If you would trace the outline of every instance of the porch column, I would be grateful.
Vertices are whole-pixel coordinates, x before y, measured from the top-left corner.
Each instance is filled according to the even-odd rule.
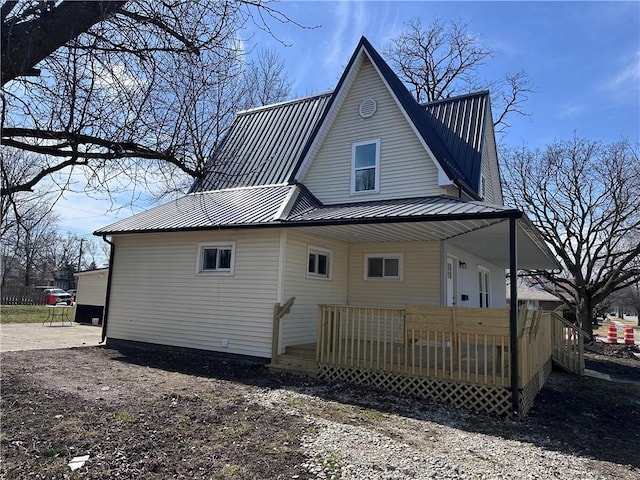
[[[511,370],[512,410],[513,414],[517,414],[519,409],[519,395],[518,374],[519,370],[518,361],[518,347],[517,328],[518,314],[517,307],[518,303],[517,298],[517,254],[516,231],[516,218],[511,217],[509,220],[509,245],[510,259],[509,266],[510,288],[510,314],[509,318],[510,336]]]

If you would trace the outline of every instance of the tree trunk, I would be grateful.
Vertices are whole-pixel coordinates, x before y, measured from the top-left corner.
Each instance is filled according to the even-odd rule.
[[[577,299],[576,306],[576,318],[578,323],[585,332],[589,334],[592,339],[593,335],[593,325],[592,327],[593,308],[591,298],[586,295]]]
[[[92,1],[72,2],[66,1],[57,5],[48,12],[37,18],[23,22],[3,24],[1,48],[1,58],[2,62],[1,77],[2,85],[20,76],[35,74],[32,68],[60,47],[89,29],[93,25],[109,17],[124,5],[127,1],[104,1],[98,2]]]

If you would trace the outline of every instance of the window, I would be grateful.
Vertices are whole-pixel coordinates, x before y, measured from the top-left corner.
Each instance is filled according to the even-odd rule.
[[[199,251],[197,269],[197,273],[229,274],[233,274],[234,268],[234,260],[235,242],[217,243],[199,244]]]
[[[483,174],[481,177],[480,186],[480,196],[482,199],[486,199],[486,195],[487,191],[486,189],[487,185],[486,182],[486,178]]]
[[[490,290],[489,279],[490,271],[484,268],[479,267],[478,271],[479,287],[479,306],[481,307],[488,308],[490,305]]]
[[[308,267],[307,269],[308,277],[330,278],[330,263],[331,251],[319,249],[313,247],[309,247],[308,254]]]
[[[392,255],[380,255],[373,254],[365,256],[365,279],[401,279],[402,261],[402,256],[398,254]]]
[[[352,147],[352,170],[351,189],[352,193],[357,193],[376,192],[379,188],[379,154],[380,140],[354,143]]]

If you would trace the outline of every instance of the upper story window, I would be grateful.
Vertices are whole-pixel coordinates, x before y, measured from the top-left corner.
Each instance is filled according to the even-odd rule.
[[[382,255],[372,254],[365,255],[365,279],[390,279],[401,280],[402,276],[402,254],[386,254]]]
[[[355,143],[352,146],[352,170],[351,189],[352,193],[378,192],[379,188],[379,161],[380,139]]]
[[[313,247],[309,247],[308,254],[308,266],[307,271],[308,277],[330,278],[330,267],[331,253],[330,251]]]
[[[479,192],[482,199],[486,199],[487,193],[487,186],[486,177],[482,174],[480,181],[480,192]]]
[[[235,242],[217,242],[215,243],[199,244],[199,250],[197,268],[197,273],[207,273],[232,275],[234,272]]]

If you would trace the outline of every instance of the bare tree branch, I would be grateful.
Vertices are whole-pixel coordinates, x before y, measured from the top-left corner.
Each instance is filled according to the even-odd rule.
[[[561,295],[575,310],[584,330],[591,332],[591,321],[594,308],[611,294],[640,281],[640,200],[640,186],[636,179],[640,176],[639,146],[624,141],[609,145],[574,137],[572,141],[554,142],[542,150],[514,149],[503,152],[504,190],[509,201],[528,214],[566,270],[561,273],[535,271],[529,273],[549,292]]]
[[[50,2],[45,2],[48,6],[46,14],[24,21],[12,22],[10,18],[7,23],[3,4],[3,25],[1,37],[1,77],[2,85],[21,76],[31,74],[34,67],[58,48],[84,32],[97,23],[102,21],[117,11],[127,3],[126,1],[105,1],[63,2],[55,6]],[[7,6],[6,16],[10,12],[9,8],[13,9],[15,5]]]
[[[428,102],[474,91],[487,89],[491,91],[493,110],[498,113],[493,123],[497,133],[504,133],[509,129],[508,119],[514,114],[527,115],[524,106],[530,93],[535,92],[526,73],[522,71],[512,74],[508,74],[500,81],[479,81],[476,77],[478,69],[495,55],[494,51],[481,43],[480,39],[470,31],[469,24],[461,21],[447,22],[437,18],[425,27],[418,18],[406,22],[406,30],[393,40],[391,46],[385,50],[390,62],[413,93],[418,102]]]

